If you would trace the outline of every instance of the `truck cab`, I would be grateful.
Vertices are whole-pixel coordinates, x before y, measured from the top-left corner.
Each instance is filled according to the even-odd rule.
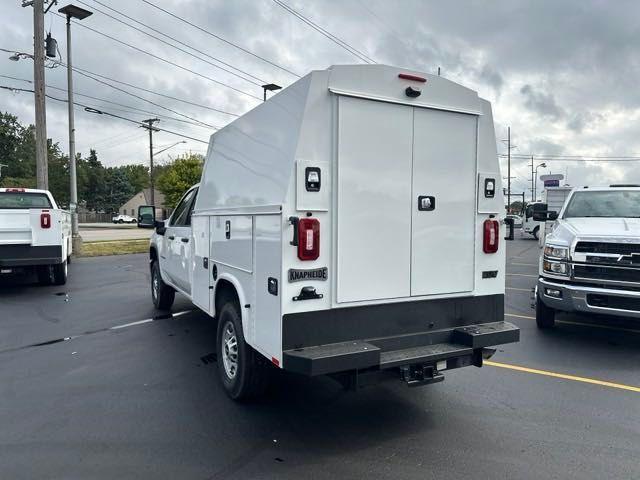
[[[551,230],[546,236],[540,260],[539,277],[534,295],[537,325],[541,328],[554,327],[556,312],[577,312],[633,318],[640,318],[640,186],[628,185],[614,185],[607,187],[573,188],[560,212],[550,211],[543,206],[536,214],[537,219],[554,221]]]
[[[266,384],[270,369],[276,368],[310,376],[329,375],[347,385],[358,385],[369,379],[396,376],[411,386],[442,382],[445,371],[471,365],[479,366],[496,351],[490,347],[519,340],[519,329],[504,320],[505,226],[501,180],[490,104],[473,91],[441,77],[382,65],[340,66],[312,72],[212,135],[201,181],[186,192],[167,222],[155,222],[153,205],[139,208],[138,227],[155,227],[150,246],[152,297],[157,308],[170,309],[176,291],[186,295],[196,306],[217,320],[218,371],[222,384],[231,398],[240,399],[259,394]]]
[[[532,202],[527,205],[524,211],[522,227],[523,232],[527,234],[532,235],[537,241],[539,238],[540,232],[544,227],[545,221],[536,221],[533,217],[534,211],[538,206],[542,205],[542,202]]]
[[[18,188],[0,188],[0,275],[24,273],[35,271],[41,284],[65,285],[67,278],[67,267],[72,251],[71,222],[70,213],[59,208],[50,192],[45,190]]]

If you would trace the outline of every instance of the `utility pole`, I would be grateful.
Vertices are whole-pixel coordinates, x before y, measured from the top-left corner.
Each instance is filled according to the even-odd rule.
[[[148,124],[142,127],[149,131],[149,140],[150,180],[150,203],[155,207],[155,196],[154,173],[154,163],[153,156],[154,158],[153,147],[153,131],[159,131],[159,129],[153,126],[153,124],[160,121],[158,118],[144,120],[142,123]]]
[[[44,0],[33,0],[34,29],[34,88],[35,110],[36,169],[36,178],[37,188],[47,190],[48,188],[48,171],[46,121],[45,90],[45,74],[44,17]]]
[[[507,208],[507,212],[509,212],[511,204],[511,176],[510,172],[511,166],[511,144],[510,125],[508,128],[508,137],[507,141],[508,153],[508,165],[507,180],[508,184],[507,189],[507,201],[508,199]]]
[[[535,200],[535,194],[534,183],[535,179],[534,168],[534,158],[535,157],[531,156],[531,201],[534,202]]]

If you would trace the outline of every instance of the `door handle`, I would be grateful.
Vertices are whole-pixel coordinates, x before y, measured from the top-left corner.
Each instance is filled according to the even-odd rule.
[[[171,235],[172,236],[168,236],[169,241],[170,240],[174,240],[175,238],[175,236]]]
[[[187,237],[182,237],[181,240],[183,243],[187,243],[189,242],[189,238]]]

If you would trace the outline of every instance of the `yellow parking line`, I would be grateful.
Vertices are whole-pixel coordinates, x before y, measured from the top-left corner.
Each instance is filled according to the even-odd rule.
[[[518,276],[531,277],[536,278],[539,276],[537,275],[526,274],[514,273],[508,273],[505,275],[510,276]]]
[[[505,313],[504,315],[506,316],[518,318],[532,319],[535,320],[535,317],[531,316],[519,315],[515,314]]]
[[[546,376],[579,382],[598,385],[606,387],[620,389],[640,393],[640,387],[616,383],[595,379],[559,373],[514,365],[501,363],[490,361],[484,361],[484,364],[496,367],[534,374]]]

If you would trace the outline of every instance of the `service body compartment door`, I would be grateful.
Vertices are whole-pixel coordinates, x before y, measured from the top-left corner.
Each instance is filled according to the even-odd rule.
[[[337,302],[345,302],[405,297],[410,296],[411,200],[410,196],[413,124],[413,107],[346,97],[339,97],[338,171],[337,286]]]
[[[474,245],[475,229],[477,116],[420,108],[414,109],[412,208],[411,296],[472,291],[474,284]]]
[[[210,287],[213,283],[209,263],[210,252],[209,231],[209,216],[194,216],[191,221],[193,234],[192,237],[193,241],[192,250],[193,259],[191,285],[192,302],[206,312],[212,314],[211,299],[211,292]]]

